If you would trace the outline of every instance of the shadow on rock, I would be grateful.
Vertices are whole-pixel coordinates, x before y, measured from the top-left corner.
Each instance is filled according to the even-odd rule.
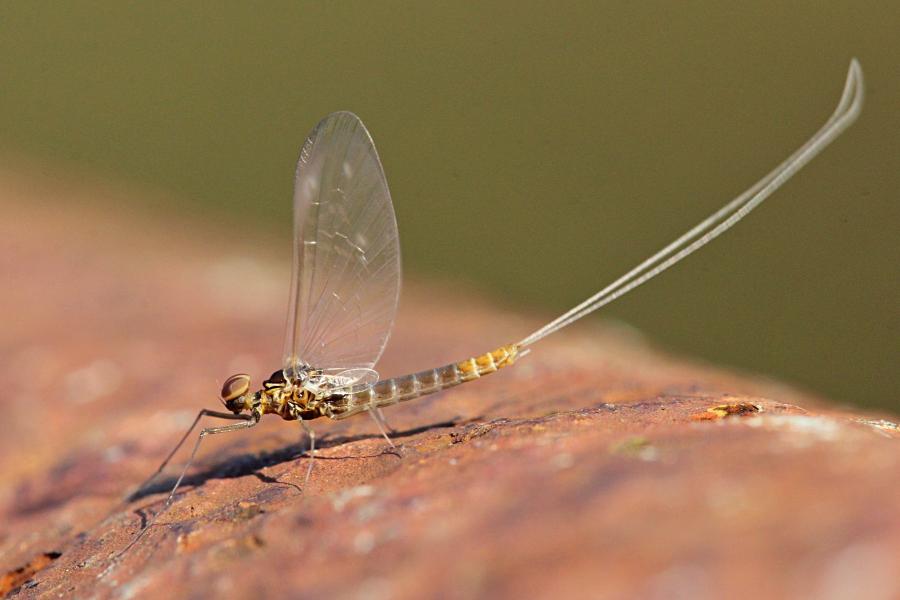
[[[252,474],[261,480],[270,483],[276,483],[276,480],[259,472],[260,470],[295,460],[306,454],[307,448],[305,444],[298,443],[289,445],[277,450],[234,455],[207,467],[198,473],[186,475],[182,483],[182,487],[196,487],[211,479],[222,479],[237,478]],[[153,481],[132,493],[126,498],[126,502],[133,502],[154,494],[172,491],[178,476],[170,476],[157,481]],[[431,430],[455,427],[470,420],[453,419],[399,431],[391,431],[390,436],[393,440],[408,438]],[[364,440],[381,438],[380,434],[360,434],[341,436],[322,436],[316,446],[320,449],[332,448]],[[400,455],[393,449],[387,446],[384,451],[367,456],[355,455],[326,457],[318,456],[316,460],[342,460],[364,458],[372,458],[386,454]]]

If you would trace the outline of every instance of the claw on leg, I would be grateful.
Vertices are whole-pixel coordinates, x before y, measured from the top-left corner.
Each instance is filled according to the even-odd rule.
[[[241,420],[241,423],[217,427],[211,427],[202,429],[187,461],[161,509],[145,524],[132,541],[113,557],[111,564],[98,577],[102,577],[110,572],[121,559],[143,536],[157,520],[173,503],[175,495],[192,463],[203,440],[206,436],[254,427],[259,422],[259,415],[248,416],[204,410],[198,414],[190,428],[152,476],[141,486],[142,488],[161,472],[183,443],[197,424],[200,418],[205,415],[234,420]]]
[[[383,414],[379,408],[373,408],[368,411],[370,415],[378,427],[380,432],[391,448],[396,450],[396,447],[388,435],[387,431],[389,428],[392,432],[394,431],[388,424]]]

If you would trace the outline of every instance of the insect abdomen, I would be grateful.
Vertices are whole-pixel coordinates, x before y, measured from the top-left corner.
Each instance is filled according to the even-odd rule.
[[[349,394],[341,401],[334,404],[330,416],[335,419],[343,419],[370,409],[383,407],[406,401],[464,383],[494,372],[501,368],[513,364],[518,356],[518,345],[510,344],[481,355],[440,367],[377,382],[369,388]]]

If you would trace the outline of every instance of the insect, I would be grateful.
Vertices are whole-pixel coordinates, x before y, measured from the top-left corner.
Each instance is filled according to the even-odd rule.
[[[516,363],[536,342],[609,303],[678,262],[733,226],[821,151],[857,118],[863,102],[863,77],[858,61],[852,60],[839,104],[827,122],[801,147],[756,184],[670,244],[580,304],[519,341],[455,363],[396,378],[380,380],[374,368],[388,342],[399,298],[401,271],[397,225],[385,176],[370,134],[356,115],[343,111],[328,116],[317,125],[303,144],[295,174],[293,267],[282,365],[255,391],[247,374],[231,375],[222,386],[221,399],[225,410],[201,410],[187,432],[142,488],[161,472],[205,415],[236,423],[202,429],[186,464],[162,507],[125,549],[129,549],[170,505],[205,436],[252,428],[268,413],[300,424],[308,436],[310,457],[315,458],[315,435],[308,422],[321,418],[340,420],[368,412],[391,444],[380,409],[474,380]],[[306,475],[307,482],[315,460],[310,460]]]

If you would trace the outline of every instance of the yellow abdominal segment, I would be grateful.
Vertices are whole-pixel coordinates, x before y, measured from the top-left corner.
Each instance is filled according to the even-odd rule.
[[[497,348],[490,352],[458,362],[408,375],[380,381],[368,388],[331,400],[324,409],[324,415],[334,419],[342,419],[368,410],[392,405],[449,388],[494,372],[515,362],[519,355],[519,347],[516,343]]]
[[[513,363],[517,357],[518,353],[518,346],[514,344],[510,344],[499,348],[490,352],[456,363],[456,367],[459,372],[459,376],[462,381],[469,381],[490,373]]]

